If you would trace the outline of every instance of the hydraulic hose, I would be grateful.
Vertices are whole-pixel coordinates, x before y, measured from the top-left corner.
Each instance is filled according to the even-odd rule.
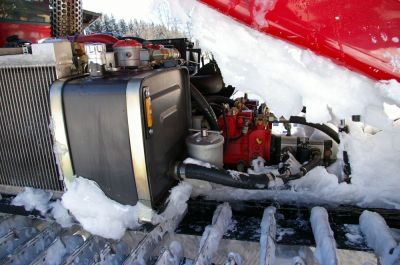
[[[314,128],[323,132],[333,139],[336,143],[340,143],[339,134],[334,130],[328,126],[324,124],[319,124],[311,123],[307,122],[305,118],[303,117],[295,116],[291,116],[289,120],[287,122],[291,123],[295,123],[305,125]]]
[[[275,179],[274,175],[270,174],[258,174],[260,175],[249,174],[233,171],[235,173],[231,173],[223,169],[215,168],[209,168],[193,164],[185,164],[181,162],[176,165],[174,172],[176,178],[181,179],[194,179],[201,180],[232,187],[244,189],[268,189],[268,184]]]
[[[306,175],[309,171],[320,165],[322,160],[321,157],[321,152],[319,149],[315,148],[314,147],[311,151],[311,160],[305,165],[300,168],[300,169],[302,176]]]
[[[272,173],[254,174],[249,174],[236,171],[226,171],[228,170],[213,167],[209,168],[194,164],[185,164],[181,162],[178,162],[173,169],[173,175],[177,180],[190,179],[194,179],[206,181],[226,186],[243,189],[261,190],[268,189],[270,182],[275,180],[276,178]],[[289,170],[283,174],[276,177],[281,178],[284,183],[288,183],[289,181],[301,178],[311,170],[320,164],[321,160],[321,153],[319,149],[312,149],[312,158],[308,163],[300,168],[300,172],[296,174],[291,175]]]
[[[219,131],[220,129],[217,120],[217,118],[213,110],[210,105],[204,97],[195,86],[191,83],[190,85],[191,91],[191,96],[193,100],[195,100],[199,107],[199,109],[208,121],[211,130]]]

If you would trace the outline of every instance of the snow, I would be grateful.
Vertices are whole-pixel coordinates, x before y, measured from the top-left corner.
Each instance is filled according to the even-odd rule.
[[[52,193],[43,190],[31,188],[29,187],[25,187],[24,191],[20,193],[12,200],[11,204],[17,206],[24,206],[25,210],[28,211],[38,210],[43,215],[45,215],[49,209],[49,202],[52,197]]]
[[[229,254],[228,252],[227,262],[226,260],[225,265],[242,265],[243,263],[242,264],[242,259],[240,255],[240,254],[234,252],[230,252]]]
[[[276,247],[275,243],[276,235],[276,222],[275,217],[276,207],[267,207],[264,211],[261,223],[260,247],[260,256],[259,260],[261,265],[269,265],[275,263],[275,253]]]
[[[380,264],[385,265],[392,265],[400,261],[400,247],[397,243],[393,237],[391,232],[384,219],[377,213],[365,210],[360,217],[360,228],[366,239],[368,246],[374,249],[375,252],[379,258]]]
[[[354,246],[358,246],[363,244],[364,243],[364,239],[362,235],[360,230],[359,225],[347,224],[344,225],[344,226],[346,233],[345,235],[347,239],[346,243],[349,245]]]
[[[211,168],[216,166],[211,165],[210,163],[201,161],[196,159],[191,158],[187,158],[182,162],[185,164],[190,164],[202,166],[207,168]]]
[[[68,189],[62,197],[62,205],[70,211],[73,215],[87,231],[95,235],[98,235],[106,238],[119,239],[124,235],[126,229],[134,229],[139,227],[139,211],[147,211],[150,209],[139,202],[135,206],[123,205],[116,202],[107,197],[97,184],[93,181],[80,177],[76,177],[74,181],[68,185]]]
[[[311,212],[310,220],[314,236],[316,243],[316,249],[314,254],[317,259],[321,265],[337,265],[338,261],[336,255],[336,242],[333,235],[333,232],[330,227],[329,222],[329,217],[327,212],[325,208],[319,207],[314,207]]]
[[[330,60],[276,38],[271,37],[245,26],[194,0],[169,0],[172,12],[184,21],[190,21],[193,26],[193,34],[204,50],[211,51],[219,65],[226,83],[238,88],[259,94],[277,115],[287,117],[298,114],[303,106],[307,106],[307,120],[311,122],[328,122],[331,118],[328,108],[338,117],[350,119],[351,115],[359,114],[366,117],[371,108],[383,113],[383,103],[386,99],[384,94],[375,86],[375,82],[359,74],[337,65]],[[262,1],[264,4],[257,7],[262,18],[266,10],[272,10],[276,1]],[[260,22],[258,26],[267,26]],[[260,1],[256,1],[255,7]],[[191,16],[187,14],[196,14]]]
[[[73,222],[73,218],[72,217],[68,212],[68,211],[62,204],[60,200],[58,200],[50,204],[51,210],[51,214],[56,221],[58,223],[64,228],[72,226]]]
[[[204,232],[200,241],[199,255],[196,260],[195,264],[210,264],[214,254],[218,251],[219,243],[231,222],[232,214],[231,206],[227,203],[223,203],[218,206],[213,215],[212,224],[206,227]]]
[[[161,222],[165,220],[170,220],[177,216],[183,216],[187,208],[187,202],[191,196],[192,190],[192,185],[187,182],[181,182],[180,184],[171,189],[171,193],[167,201],[168,203],[166,208],[160,215],[155,217],[156,222]],[[173,233],[176,227],[169,227],[169,232]]]
[[[177,241],[172,241],[169,246],[168,249],[164,250],[164,251],[157,261],[156,265],[179,265],[180,261],[183,256],[183,248],[181,244]]]
[[[73,223],[73,218],[69,214],[67,210],[63,206],[59,200],[52,202],[50,201],[53,195],[52,193],[44,190],[25,187],[24,191],[20,193],[12,200],[11,204],[17,206],[24,206],[25,210],[28,211],[38,210],[44,217],[54,218],[62,227],[70,227]]]

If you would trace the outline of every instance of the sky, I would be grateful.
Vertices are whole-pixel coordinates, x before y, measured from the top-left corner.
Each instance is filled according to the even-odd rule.
[[[123,19],[127,20],[136,18],[137,19],[148,21],[154,21],[155,19],[153,9],[153,1],[147,0],[115,0],[111,1],[101,0],[82,0],[83,4],[83,8],[90,11],[108,14],[112,14],[118,19]]]

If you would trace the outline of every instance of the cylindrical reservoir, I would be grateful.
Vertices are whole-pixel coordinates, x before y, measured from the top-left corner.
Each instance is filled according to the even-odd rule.
[[[117,58],[119,68],[120,67],[139,67],[140,65],[140,53],[142,49],[142,45],[138,42],[134,40],[120,40],[113,45],[113,48]]]
[[[213,133],[207,132],[205,133],[199,132],[194,134],[187,137],[186,142],[188,153],[190,157],[201,161],[206,162],[221,168],[223,167],[223,146],[224,140],[223,136],[217,133]]]

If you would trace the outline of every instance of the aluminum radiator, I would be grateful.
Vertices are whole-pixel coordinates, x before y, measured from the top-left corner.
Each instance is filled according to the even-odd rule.
[[[52,135],[49,127],[50,123],[50,113],[49,90],[50,86],[56,79],[69,75],[71,71],[72,61],[72,55],[71,48],[69,43],[32,44],[32,54],[0,56],[0,191],[4,193],[13,194],[17,193],[25,186],[55,191],[63,191],[63,183],[60,179],[53,150],[53,144]]]

